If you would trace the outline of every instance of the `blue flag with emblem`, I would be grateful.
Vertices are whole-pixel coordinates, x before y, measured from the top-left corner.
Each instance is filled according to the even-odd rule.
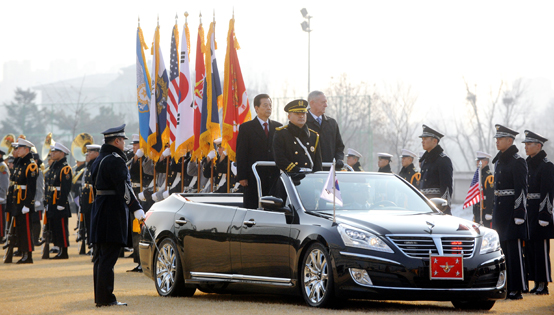
[[[149,72],[147,67],[144,53],[144,49],[148,49],[148,47],[145,43],[142,31],[139,26],[137,29],[136,56],[136,67],[137,89],[137,106],[139,118],[139,125],[140,147],[144,152],[148,152],[148,138],[152,132],[149,127],[151,90],[151,81]]]

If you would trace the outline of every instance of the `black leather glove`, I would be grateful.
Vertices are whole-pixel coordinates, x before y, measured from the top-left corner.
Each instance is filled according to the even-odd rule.
[[[341,170],[344,166],[344,162],[341,160],[336,160],[336,167],[334,167],[338,170]]]

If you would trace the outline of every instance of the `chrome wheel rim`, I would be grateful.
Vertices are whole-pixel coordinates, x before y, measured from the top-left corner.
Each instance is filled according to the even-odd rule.
[[[328,278],[328,263],[324,254],[320,249],[314,249],[309,254],[306,260],[303,277],[304,277],[304,286],[305,294],[312,303],[317,304],[321,302],[327,292]]]
[[[177,267],[177,254],[174,248],[169,244],[164,244],[157,256],[156,275],[156,279],[158,287],[162,294],[168,294],[174,286],[176,277]]]

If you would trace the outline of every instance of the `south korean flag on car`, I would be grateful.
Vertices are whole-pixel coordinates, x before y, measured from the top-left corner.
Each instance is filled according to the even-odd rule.
[[[329,172],[329,175],[321,193],[320,197],[325,200],[326,200],[332,203],[334,199],[335,204],[339,206],[343,206],[343,203],[340,190],[338,181],[336,178],[335,167],[334,162]],[[332,188],[334,184],[334,189]]]

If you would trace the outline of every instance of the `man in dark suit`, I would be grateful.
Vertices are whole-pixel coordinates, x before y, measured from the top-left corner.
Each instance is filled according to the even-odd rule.
[[[345,146],[342,139],[338,125],[335,119],[325,115],[325,111],[327,106],[327,99],[323,92],[319,91],[313,91],[308,95],[309,109],[307,116],[306,114],[308,128],[316,132],[320,137],[322,162],[333,162],[333,157],[336,161],[336,169],[339,170],[344,166],[344,150]]]
[[[237,164],[237,179],[244,188],[243,199],[244,208],[256,209],[258,206],[258,196],[257,183],[251,167],[256,161],[274,161],[273,152],[273,139],[276,128],[283,125],[278,122],[268,119],[272,113],[272,101],[268,94],[259,94],[254,99],[254,106],[257,116],[250,121],[243,123],[240,127],[237,139],[237,148],[236,152]],[[262,191],[262,196],[268,194],[273,182],[278,178],[279,172],[277,168],[259,167],[257,172],[260,176]]]

